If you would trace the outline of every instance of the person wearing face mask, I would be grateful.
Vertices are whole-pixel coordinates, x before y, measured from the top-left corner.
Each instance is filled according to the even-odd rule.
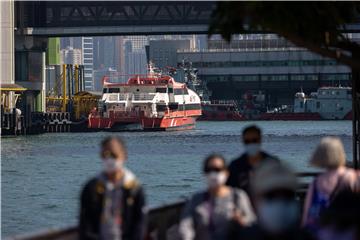
[[[126,146],[122,139],[115,137],[109,137],[104,139],[101,145],[101,155],[103,166],[103,170],[100,174],[89,181],[85,186],[81,194],[79,228],[79,239],[133,240],[142,240],[145,232],[145,221],[146,215],[144,194],[141,185],[133,173],[124,166],[127,156]]]
[[[254,197],[253,202],[258,221],[255,225],[240,230],[236,239],[243,240],[297,240],[312,240],[311,236],[305,231],[300,228],[300,222],[301,218],[300,209],[300,205],[295,196],[297,185],[297,180],[295,175],[285,166],[279,162],[267,162],[258,167],[255,171],[250,183],[253,196]]]
[[[186,240],[207,240],[212,239],[217,240],[228,239],[232,231],[233,226],[249,226],[256,220],[247,194],[243,191],[238,189],[234,189],[225,185],[228,174],[225,161],[223,157],[219,155],[211,155],[205,159],[203,169],[207,186],[207,190],[196,194],[189,200],[184,208],[180,221],[179,228],[181,239]]]
[[[264,162],[271,161],[279,161],[274,157],[261,150],[261,130],[257,126],[253,125],[254,126],[249,126],[244,129],[242,134],[242,138],[244,145],[245,153],[236,159],[231,162],[229,166],[229,172],[230,174],[226,184],[233,187],[242,189],[250,195],[250,178],[254,169]]]

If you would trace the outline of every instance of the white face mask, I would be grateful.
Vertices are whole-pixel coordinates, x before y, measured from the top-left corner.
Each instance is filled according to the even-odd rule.
[[[286,200],[280,200],[282,199],[276,200],[264,200],[258,204],[258,215],[259,221],[263,228],[270,233],[278,234],[282,233],[290,229],[296,225],[299,217],[299,209],[298,205],[296,201]]]
[[[113,158],[106,158],[108,159],[104,159],[103,162],[104,171],[107,173],[112,173],[122,169],[125,162],[117,160]]]
[[[257,143],[252,143],[248,144],[245,144],[244,146],[246,153],[250,156],[255,156],[260,152],[261,148],[261,144]]]
[[[227,180],[227,176],[225,172],[209,172],[211,173],[207,173],[206,176],[207,183],[209,188],[213,188],[218,187],[224,184],[225,184],[226,180]]]

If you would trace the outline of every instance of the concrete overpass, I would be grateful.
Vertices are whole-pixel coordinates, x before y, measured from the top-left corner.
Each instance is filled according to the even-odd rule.
[[[166,1],[113,1],[109,2],[103,1],[62,1],[50,2],[40,1],[15,2],[17,33],[22,35],[43,36],[88,36],[111,35],[139,35],[162,34],[182,34],[207,33],[208,27],[212,12],[216,7],[216,2]]]

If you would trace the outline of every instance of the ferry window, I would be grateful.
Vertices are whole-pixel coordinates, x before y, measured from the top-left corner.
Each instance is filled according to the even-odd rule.
[[[158,112],[161,112],[166,111],[166,105],[157,105],[156,108]]]
[[[172,110],[177,110],[178,108],[178,103],[169,103],[169,109]]]
[[[168,88],[168,93],[173,93],[173,88]]]
[[[156,92],[161,93],[166,93],[166,88],[156,88]]]
[[[188,91],[186,87],[184,90],[184,94],[187,95],[188,93]]]
[[[174,95],[182,95],[183,93],[182,89],[174,89]]]
[[[107,93],[108,92],[108,88],[104,88],[103,91],[103,93]]]
[[[107,92],[112,93],[120,93],[120,89],[118,88],[109,88],[109,91]]]

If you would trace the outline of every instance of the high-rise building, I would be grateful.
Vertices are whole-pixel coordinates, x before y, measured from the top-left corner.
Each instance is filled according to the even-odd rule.
[[[103,87],[103,79],[106,75],[107,76],[109,77],[111,82],[113,82],[112,79],[117,77],[117,71],[111,68],[102,68],[104,69],[95,70],[93,71],[94,77],[94,85],[93,90],[99,92],[101,92]]]
[[[115,40],[115,68],[120,74],[124,74],[125,72],[125,57],[124,42],[124,38],[121,36],[117,36]]]
[[[193,49],[191,45],[191,40],[185,39],[183,40],[150,40],[149,45],[149,59],[154,63],[156,67],[163,68],[167,66],[176,67],[177,65],[177,51],[192,49]]]
[[[48,48],[46,52],[46,64],[49,65],[56,65],[60,64],[60,38],[56,37],[58,38],[49,38],[48,41]]]
[[[91,37],[82,37],[82,44],[83,56],[84,74],[85,90],[92,91],[93,89],[93,38]]]
[[[144,50],[146,45],[147,45],[149,41],[147,36],[128,36],[123,40],[126,42],[131,42],[133,52],[134,51]]]
[[[75,49],[71,47],[67,47],[66,49],[62,49],[60,52],[60,63],[63,64],[77,64],[81,65],[83,62],[82,57],[82,53],[81,49]]]

